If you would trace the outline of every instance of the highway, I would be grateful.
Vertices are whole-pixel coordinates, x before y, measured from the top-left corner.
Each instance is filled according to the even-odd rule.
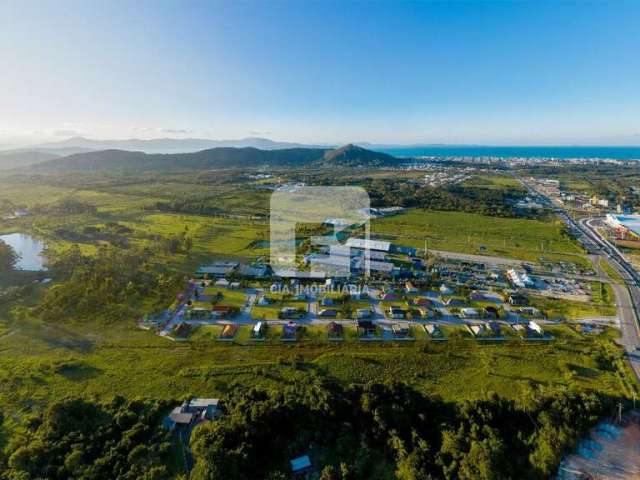
[[[543,198],[548,206],[564,221],[568,228],[577,238],[591,256],[595,267],[599,271],[599,262],[602,258],[623,278],[624,284],[612,283],[616,299],[621,331],[621,336],[619,343],[623,346],[630,364],[638,379],[640,379],[640,328],[638,322],[638,306],[640,306],[640,275],[634,267],[617,248],[599,234],[593,224],[593,219],[583,219],[576,221],[566,212],[560,203],[549,198],[534,188],[518,175],[513,175],[532,194]]]

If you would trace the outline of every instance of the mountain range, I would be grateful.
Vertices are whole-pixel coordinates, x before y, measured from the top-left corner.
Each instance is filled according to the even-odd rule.
[[[213,148],[226,147],[239,148],[250,147],[267,150],[298,148],[328,148],[332,145],[318,145],[276,141],[259,137],[251,137],[233,140],[218,140],[191,138],[178,139],[172,138],[140,139],[99,140],[82,137],[73,137],[62,141],[37,145],[35,149],[83,148],[89,150],[120,150],[141,151],[147,153],[184,153],[200,151]]]
[[[332,148],[332,145],[313,145],[274,141],[266,138],[252,137],[235,140],[216,140],[191,138],[185,139],[164,138],[152,139],[133,139],[99,140],[82,137],[73,137],[60,141],[40,144],[25,148],[6,150],[0,150],[0,170],[29,166],[50,160],[75,154],[96,151],[116,150],[142,152],[150,154],[189,153],[218,148],[254,148],[262,150],[277,150],[301,148],[322,149]]]
[[[222,168],[240,168],[266,166],[294,166],[315,165],[319,167],[328,166],[368,167],[393,165],[399,160],[386,154],[365,149],[355,145],[350,144],[337,149],[315,148],[288,148],[273,150],[265,150],[252,147],[237,148],[233,147],[220,147],[193,152],[181,153],[147,153],[140,151],[117,150],[115,149],[85,152],[49,159],[28,166],[29,171],[42,172],[138,171],[169,171],[202,170]]]

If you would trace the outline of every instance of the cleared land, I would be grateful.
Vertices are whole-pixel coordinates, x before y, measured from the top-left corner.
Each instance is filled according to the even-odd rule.
[[[564,234],[563,225],[559,220],[546,221],[512,218],[491,217],[478,214],[458,212],[441,212],[416,209],[394,216],[375,220],[372,224],[372,232],[381,237],[390,239],[399,243],[423,249],[426,241],[427,248],[473,254],[498,256],[536,262],[542,257],[548,260],[574,262],[588,267],[588,260],[582,255],[583,251],[571,238]]]

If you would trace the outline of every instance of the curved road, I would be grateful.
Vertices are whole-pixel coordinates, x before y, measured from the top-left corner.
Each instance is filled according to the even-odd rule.
[[[600,235],[593,225],[591,219],[583,219],[576,221],[565,211],[562,205],[537,190],[518,175],[513,175],[529,191],[546,199],[547,205],[552,207],[554,211],[565,223],[569,229],[577,235],[579,241],[590,254],[595,267],[599,271],[600,258],[607,262],[623,279],[624,284],[619,284],[612,282],[616,300],[620,322],[621,336],[619,342],[623,347],[636,377],[640,380],[640,328],[638,322],[638,309],[640,305],[640,273],[626,259],[621,251]]]

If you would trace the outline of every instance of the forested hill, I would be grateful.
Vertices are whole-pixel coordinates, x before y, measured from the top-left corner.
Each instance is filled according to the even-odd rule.
[[[351,144],[333,150],[329,150],[325,152],[322,163],[334,166],[379,166],[392,165],[398,162],[396,158],[390,155],[370,150]]]
[[[198,170],[222,168],[237,168],[267,166],[298,166],[312,164],[337,166],[341,164],[345,166],[376,166],[392,164],[396,159],[392,156],[350,145],[334,150],[311,148],[296,148],[273,150],[263,150],[251,147],[241,148],[221,147],[190,153],[164,154],[147,154],[143,152],[119,150],[108,150],[76,154],[41,163],[31,168],[43,172],[104,171],[127,170],[139,171],[160,170]]]

